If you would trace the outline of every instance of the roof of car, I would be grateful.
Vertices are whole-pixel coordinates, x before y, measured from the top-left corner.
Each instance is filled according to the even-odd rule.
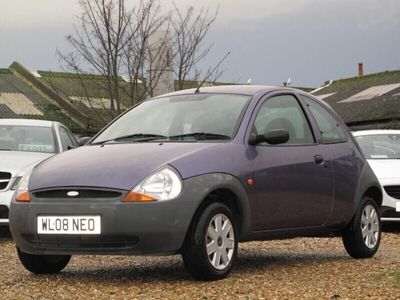
[[[53,121],[38,120],[28,119],[0,119],[0,125],[14,125],[31,126],[50,127],[52,127],[55,122]]]
[[[373,135],[390,134],[400,134],[400,130],[384,129],[380,129],[382,130],[370,130],[354,131],[351,133],[355,136]]]
[[[254,95],[260,91],[264,90],[266,92],[281,89],[292,90],[296,90],[290,88],[274,86],[256,85],[225,85],[223,86],[218,86],[202,87],[199,89],[200,93],[226,93],[250,95]],[[195,93],[196,89],[188,89],[174,92],[167,94],[162,95],[159,97],[171,96],[178,95],[191,94]]]

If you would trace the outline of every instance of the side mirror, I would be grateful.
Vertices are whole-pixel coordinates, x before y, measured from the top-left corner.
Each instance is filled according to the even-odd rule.
[[[78,139],[78,142],[79,146],[82,146],[86,144],[91,138],[92,137],[82,137]]]
[[[254,135],[250,137],[249,144],[252,145],[256,145],[260,143],[265,142],[271,145],[274,145],[286,143],[289,139],[289,132],[283,129],[275,129],[277,130],[272,130],[262,135]]]

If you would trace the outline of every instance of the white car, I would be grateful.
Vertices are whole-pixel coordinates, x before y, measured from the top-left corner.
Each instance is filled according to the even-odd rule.
[[[352,132],[355,138],[383,188],[382,221],[400,221],[400,130],[365,130]]]
[[[22,176],[29,170],[42,161],[56,154],[79,146],[78,142],[71,132],[62,124],[58,122],[37,120],[19,119],[0,119],[0,225],[8,225],[8,220],[10,203],[16,187]]]

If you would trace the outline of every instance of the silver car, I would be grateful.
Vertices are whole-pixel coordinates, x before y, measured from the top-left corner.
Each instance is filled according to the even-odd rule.
[[[390,130],[385,129],[381,130],[368,130],[352,132],[366,158],[382,186],[383,193],[382,214],[382,221],[388,222],[391,221],[400,222],[400,130]]]
[[[8,220],[10,203],[16,187],[19,181],[24,174],[40,162],[56,154],[78,146],[78,142],[69,129],[59,122],[23,119],[0,119],[0,225],[8,225]]]

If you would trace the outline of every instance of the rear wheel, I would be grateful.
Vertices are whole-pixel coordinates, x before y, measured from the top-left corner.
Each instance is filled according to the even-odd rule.
[[[19,259],[25,268],[29,271],[35,274],[48,274],[57,273],[66,267],[70,260],[71,256],[69,255],[38,255],[30,254],[22,252],[18,247],[17,252]]]
[[[230,209],[225,205],[221,203],[213,203],[205,208],[189,230],[185,243],[182,256],[186,267],[193,277],[202,280],[214,280],[221,279],[227,276],[232,268],[236,259],[237,252],[238,240],[236,221]]]
[[[377,251],[379,247],[381,236],[381,223],[379,213],[379,209],[375,201],[370,198],[367,197],[363,198],[355,215],[350,223],[343,232],[343,242],[346,249],[350,256],[354,258],[368,258],[373,256]]]

